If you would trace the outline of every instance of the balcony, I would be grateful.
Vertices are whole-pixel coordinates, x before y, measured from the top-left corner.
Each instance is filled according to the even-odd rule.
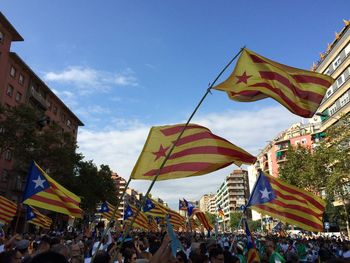
[[[34,87],[31,87],[29,95],[29,98],[37,105],[41,108],[46,111],[48,108],[48,104],[45,98],[43,98],[41,94],[34,89]]]

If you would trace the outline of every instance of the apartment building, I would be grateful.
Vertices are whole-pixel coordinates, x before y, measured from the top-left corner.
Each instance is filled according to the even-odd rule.
[[[215,195],[213,194],[205,194],[200,198],[199,203],[199,209],[204,212],[210,212],[210,204],[211,204],[210,202],[212,198],[215,198]]]
[[[217,191],[216,196],[216,207],[221,207],[225,215],[223,219],[220,218],[219,222],[224,221],[225,225],[229,225],[230,221],[230,213],[235,211],[239,211],[243,205],[246,205],[249,198],[249,188],[248,173],[246,170],[242,170],[238,169],[240,170],[235,170],[228,175]]]
[[[338,121],[341,116],[349,113],[350,109],[350,20],[344,20],[344,27],[336,34],[335,38],[331,44],[328,44],[327,50],[320,55],[320,60],[314,65],[313,69],[318,72],[332,76],[336,80],[332,86],[327,91],[325,96],[320,105],[318,112],[320,113],[321,127],[321,132],[325,130]]]
[[[56,123],[61,127],[63,132],[69,132],[76,140],[79,126],[83,126],[83,124],[79,119],[54,93],[20,57],[19,55],[11,51],[11,46],[12,42],[24,41],[22,37],[0,11],[0,104],[9,107],[13,107],[22,104],[30,105],[36,109],[41,113],[41,120],[44,120],[48,124]],[[8,150],[0,158],[0,194],[16,202],[20,200],[25,183],[25,179],[11,173],[13,162],[12,153]]]

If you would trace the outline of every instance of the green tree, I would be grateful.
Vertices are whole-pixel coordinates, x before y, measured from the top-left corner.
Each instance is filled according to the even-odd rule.
[[[261,230],[261,220],[256,220],[254,221],[250,220],[249,219],[248,224],[250,231],[256,231]]]
[[[230,228],[233,230],[237,230],[238,225],[240,222],[242,215],[242,213],[240,212],[231,212],[230,215]]]
[[[213,226],[215,225],[216,221],[216,215],[209,213],[210,212],[205,212],[205,214],[208,219],[209,223]]]
[[[306,189],[310,191],[318,193],[325,192],[328,203],[332,203],[338,200],[342,204],[344,213],[341,215],[347,227],[348,234],[350,234],[349,223],[349,208],[346,204],[350,199],[350,122],[348,121],[349,115],[342,118],[334,125],[327,129],[327,135],[326,139],[317,144],[313,151],[301,147],[295,148],[290,148],[287,153],[287,159],[284,165],[279,168],[279,172],[280,178],[298,187]]]

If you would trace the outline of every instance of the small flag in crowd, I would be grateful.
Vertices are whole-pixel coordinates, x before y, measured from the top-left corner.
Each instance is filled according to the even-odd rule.
[[[186,204],[184,200],[179,199],[179,210],[181,211],[182,210],[186,211],[187,209],[187,208]]]
[[[211,231],[213,228],[214,227],[210,224],[208,219],[204,212],[203,212],[199,210],[195,212],[195,215],[197,218],[205,228],[209,231]]]
[[[322,217],[325,209],[325,201],[315,195],[284,182],[271,176],[266,175],[261,171],[249,200],[247,206],[259,212],[281,220],[282,222],[297,226],[308,231],[323,231]]]
[[[124,220],[127,221],[132,221],[132,218],[138,213],[137,217],[136,218],[133,224],[134,227],[139,228],[146,230],[149,230],[148,218],[147,217],[142,211],[139,211],[139,214],[138,211],[139,209],[137,207],[130,204],[128,204],[124,212]]]
[[[203,175],[223,168],[233,163],[240,165],[244,163],[250,164],[255,162],[256,158],[245,151],[226,140],[214,134],[208,128],[194,124],[189,124],[177,144],[165,165],[161,170],[158,180],[164,180]],[[131,179],[153,180],[154,176],[158,173],[161,165],[175,141],[184,128],[185,124],[152,127],[142,152],[131,174]]]
[[[29,205],[39,207],[48,210],[80,218],[82,217],[82,209],[79,207],[80,203],[80,198],[59,184],[55,181],[34,162],[33,162],[30,168],[27,180],[27,182],[24,194],[23,203]]]
[[[193,211],[195,208],[195,206],[191,203],[184,199],[183,199],[185,203],[187,209],[188,217],[191,217],[193,213]]]
[[[36,209],[28,205],[27,204],[26,209],[27,215],[26,213],[27,222],[38,226],[45,229],[50,229],[50,227],[52,223],[52,219],[47,216],[46,216],[41,213]]]
[[[226,217],[225,216],[224,212],[220,205],[218,205],[218,215],[222,218]]]
[[[123,219],[126,220],[133,216],[133,212],[130,206],[131,205],[127,205],[124,211],[124,215]]]
[[[247,245],[248,252],[247,253],[247,263],[260,262],[259,254],[258,253],[255,244],[254,239],[249,229],[247,220],[245,218],[244,222],[245,226],[245,230],[247,237],[248,240]]]
[[[163,218],[165,217],[166,213],[156,201],[150,198],[148,198],[145,203],[145,205],[143,210],[146,215],[149,215],[154,217]]]
[[[214,88],[219,90],[226,91],[229,97],[233,100],[244,102],[250,102],[260,100],[269,97],[273,98],[284,106],[293,113],[300,116],[309,118],[313,116],[321,102],[327,90],[335,80],[327,75],[286,66],[268,59],[247,49],[244,49],[239,59],[233,72],[229,78]]]
[[[103,203],[102,201],[101,208],[97,211],[104,217],[110,220],[111,220],[114,212],[115,206],[111,205],[109,202],[105,201]],[[121,217],[121,215],[120,211],[117,211],[115,215],[115,218],[117,218]]]
[[[13,218],[16,214],[17,209],[17,205],[13,202],[2,196],[0,196],[0,223],[5,224],[7,224],[11,222]]]

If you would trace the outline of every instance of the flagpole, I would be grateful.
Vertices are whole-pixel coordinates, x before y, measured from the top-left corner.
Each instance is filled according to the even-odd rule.
[[[209,87],[197,105],[187,121],[185,125],[170,149],[159,168],[148,189],[142,200],[141,204],[141,208],[143,207],[150,192],[158,178],[162,170],[177,144],[184,132],[186,128],[201,105],[204,100],[211,91],[217,81],[226,70],[233,62],[242,52],[244,48],[243,46],[240,50],[229,62],[221,71],[210,85]],[[139,209],[136,214],[137,215],[134,215],[132,220],[124,236],[123,237],[121,244],[131,229],[134,222],[140,211]]]

